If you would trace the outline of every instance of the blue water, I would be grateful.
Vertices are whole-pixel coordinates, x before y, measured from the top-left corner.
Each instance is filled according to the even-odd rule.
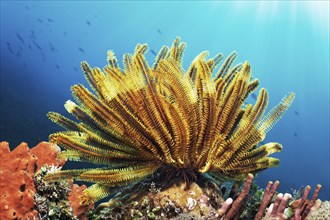
[[[76,83],[86,83],[79,66],[80,62],[86,60],[93,66],[106,66],[106,50],[113,49],[119,59],[125,52],[133,52],[136,43],[148,43],[152,50],[157,51],[165,44],[169,46],[177,35],[188,45],[184,58],[184,67],[187,67],[196,55],[203,50],[209,50],[211,57],[220,51],[227,55],[235,49],[238,53],[238,61],[250,60],[253,70],[253,75],[259,79],[262,87],[266,87],[270,95],[270,107],[276,105],[284,95],[291,91],[296,92],[296,99],[291,108],[277,125],[268,134],[266,141],[274,141],[282,143],[284,147],[283,152],[273,155],[281,159],[280,167],[267,170],[259,174],[258,181],[264,188],[268,180],[281,180],[280,191],[285,192],[309,184],[314,188],[317,183],[323,184],[320,199],[330,199],[329,186],[329,40],[329,1],[310,1],[294,2],[290,1],[252,2],[121,2],[55,2],[1,1],[1,96],[0,139],[9,141],[12,148],[24,140],[32,146],[43,140],[47,140],[49,134],[61,129],[46,118],[47,111],[56,111],[66,114],[63,105],[66,100],[71,99],[70,86]],[[151,63],[154,56],[149,50],[147,57]]]

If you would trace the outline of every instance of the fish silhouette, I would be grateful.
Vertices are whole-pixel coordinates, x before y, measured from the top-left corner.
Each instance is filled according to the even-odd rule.
[[[79,47],[78,50],[83,53],[86,51],[83,49],[84,48]]]
[[[153,50],[152,49],[150,50],[152,54],[156,56],[158,54]]]
[[[21,41],[20,42],[24,44],[24,40],[19,33],[16,33],[17,38]]]
[[[35,33],[32,29],[30,32],[30,34],[29,38],[32,40],[36,39]]]
[[[13,53],[13,51],[9,42],[7,42],[6,41],[8,50],[12,55]]]
[[[295,115],[299,116],[301,114],[296,110],[294,111]]]
[[[90,26],[91,26],[91,24],[87,19],[86,23]]]
[[[41,51],[42,51],[42,49],[40,45],[35,41],[33,41],[34,44],[37,48],[38,49]]]
[[[57,51],[56,47],[55,49],[51,42],[49,42],[50,48],[50,50],[54,52]]]
[[[157,29],[157,32],[160,34],[162,34],[162,31],[159,29]]]

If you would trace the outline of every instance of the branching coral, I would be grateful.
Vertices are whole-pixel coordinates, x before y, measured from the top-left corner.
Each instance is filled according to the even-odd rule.
[[[225,178],[244,180],[249,173],[255,173],[278,164],[280,160],[267,156],[281,150],[282,146],[278,143],[258,144],[264,139],[266,134],[284,114],[295,98],[292,92],[264,116],[269,98],[266,89],[261,89],[255,105],[245,103],[246,99],[257,87],[259,83],[257,79],[251,80],[251,69],[248,62],[232,66],[237,54],[233,52],[216,71],[222,58],[221,53],[210,59],[206,59],[208,52],[204,51],[195,58],[186,72],[182,67],[182,59],[185,46],[178,37],[170,48],[164,46],[158,54],[153,66],[149,66],[144,56],[147,50],[147,45],[137,45],[134,55],[125,54],[123,58],[124,68],[120,68],[112,50],[108,54],[108,63],[103,72],[98,68],[91,68],[86,62],[82,62],[82,68],[88,81],[94,92],[93,94],[81,84],[72,86],[73,96],[78,104],[71,101],[66,102],[65,107],[79,122],[73,121],[55,112],[48,113],[50,119],[67,130],[50,135],[50,141],[66,149],[62,156],[71,160],[107,165],[105,168],[60,171],[47,176],[48,180],[54,181],[64,178],[72,178],[97,183],[85,190],[86,202],[96,201],[116,191],[123,186],[140,181],[165,167],[169,177],[180,175],[187,187],[190,180],[195,180],[201,175],[206,173],[216,178]]]

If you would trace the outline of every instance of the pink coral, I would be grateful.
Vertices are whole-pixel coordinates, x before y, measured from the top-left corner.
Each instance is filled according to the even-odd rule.
[[[276,192],[278,186],[280,182],[278,181],[277,180],[274,184],[272,181],[269,181],[265,190],[264,193],[263,199],[260,206],[257,214],[256,215],[255,220],[260,220],[263,216],[266,209],[266,208],[272,199],[274,195]]]
[[[303,196],[300,200],[297,200],[298,204],[296,208],[295,209],[295,220],[302,220],[306,218],[315,204],[317,198],[322,185],[318,184],[315,189],[314,193],[311,200],[309,201],[307,198],[309,193],[311,189],[312,188],[308,185],[305,189]],[[316,206],[318,206],[318,205],[316,202]]]
[[[33,180],[34,173],[40,169],[43,164],[52,164],[56,166],[62,166],[65,162],[65,160],[57,160],[56,155],[60,150],[57,146],[46,142],[42,142],[30,150],[27,144],[23,142],[12,151],[10,151],[8,142],[0,142],[0,157],[1,161],[0,168],[0,188],[1,190],[0,195],[1,199],[0,214],[0,219],[16,219],[29,218],[31,219],[39,213],[34,209],[34,196],[35,190]]]
[[[244,204],[249,192],[254,177],[252,174],[248,174],[245,184],[242,190],[239,194],[237,198],[234,200],[231,198],[229,198],[224,202],[219,210],[217,210],[215,217],[219,218],[223,217],[224,220],[237,219],[243,211],[244,209]]]

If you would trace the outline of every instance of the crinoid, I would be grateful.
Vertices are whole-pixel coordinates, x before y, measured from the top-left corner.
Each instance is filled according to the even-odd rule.
[[[85,62],[81,64],[87,80],[95,93],[91,92],[81,84],[72,86],[73,96],[77,104],[71,101],[65,102],[65,107],[79,122],[74,121],[54,112],[49,113],[47,117],[67,130],[50,135],[50,141],[66,149],[61,155],[71,160],[107,165],[103,168],[71,170],[65,170],[49,174],[46,178],[52,181],[59,179],[68,178],[96,183],[84,191],[88,202],[96,201],[126,186],[139,182],[166,167],[171,178],[176,173],[183,178],[186,183],[206,174],[215,178],[226,178],[240,180],[245,179],[249,173],[254,173],[279,164],[279,160],[268,156],[281,150],[282,146],[278,143],[259,144],[268,132],[287,110],[295,97],[292,92],[264,116],[268,100],[267,90],[262,88],[254,105],[244,103],[249,95],[259,84],[257,79],[251,79],[251,69],[248,62],[234,66],[232,65],[237,55],[235,51],[228,56],[216,71],[216,69],[222,58],[221,53],[210,59],[206,59],[208,52],[203,52],[195,58],[186,72],[182,66],[182,59],[185,46],[178,37],[170,48],[164,46],[157,55],[153,66],[149,66],[144,55],[148,49],[147,45],[137,45],[134,54],[125,54],[123,58],[124,68],[120,68],[112,51],[108,51],[108,64],[104,69],[92,68]]]

